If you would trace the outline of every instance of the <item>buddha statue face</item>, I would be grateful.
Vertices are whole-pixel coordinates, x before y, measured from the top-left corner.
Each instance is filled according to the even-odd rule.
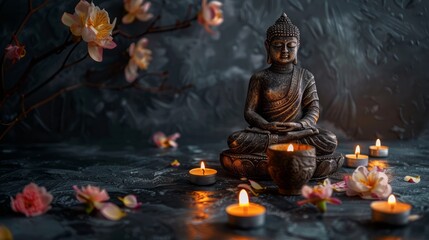
[[[298,48],[298,41],[296,37],[275,37],[270,43],[266,42],[267,53],[269,57],[269,63],[286,64],[291,63],[295,63],[296,65],[296,60]]]

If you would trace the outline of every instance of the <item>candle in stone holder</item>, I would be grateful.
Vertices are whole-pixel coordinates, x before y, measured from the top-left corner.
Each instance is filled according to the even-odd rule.
[[[316,168],[316,152],[314,147],[309,145],[295,143],[291,144],[283,143],[285,144],[278,144],[270,145],[267,150],[268,165],[268,172],[273,180],[279,188],[279,193],[283,195],[301,195],[301,188],[310,180],[314,173]]]
[[[202,161],[200,165],[200,168],[195,168],[190,170],[189,173],[190,178],[190,182],[197,185],[210,185],[215,183],[216,181],[216,176],[217,172],[215,169],[205,168],[205,165],[203,161]]]
[[[366,155],[360,154],[360,147],[361,146],[357,145],[355,150],[355,154],[346,154],[346,166],[349,167],[367,166],[368,164],[368,156]]]
[[[391,194],[388,199],[388,201],[376,201],[371,203],[372,217],[372,221],[382,223],[393,225],[404,225],[408,223],[409,219],[410,212],[412,207],[411,205],[406,203],[396,202],[396,198]]]
[[[247,229],[250,228],[260,227],[260,226],[264,225],[265,219],[265,215],[266,209],[261,205],[253,203],[249,203],[248,193],[243,189],[239,192],[239,203],[230,205],[226,209],[228,217],[229,224],[235,227]]]
[[[382,146],[381,143],[380,139],[377,139],[376,142],[376,144],[369,147],[369,155],[372,157],[386,157],[388,156],[388,152],[389,148],[386,146]]]

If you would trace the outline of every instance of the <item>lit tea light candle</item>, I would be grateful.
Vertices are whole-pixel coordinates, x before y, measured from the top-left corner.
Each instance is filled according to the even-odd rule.
[[[404,225],[408,223],[409,219],[410,212],[412,207],[410,204],[405,203],[397,202],[393,194],[391,194],[388,199],[388,201],[376,201],[371,203],[372,215],[372,220],[375,222],[384,223],[394,225]]]
[[[388,156],[388,152],[389,148],[386,146],[382,146],[381,143],[380,139],[377,139],[376,142],[375,146],[373,145],[369,147],[369,155],[373,157],[386,157]]]
[[[367,166],[368,164],[368,156],[366,155],[360,154],[360,147],[358,144],[355,149],[355,154],[347,154],[346,157],[346,166],[349,167]]]
[[[202,161],[200,165],[200,168],[195,168],[190,170],[189,172],[190,180],[193,184],[200,185],[210,185],[215,183],[216,181],[216,177],[217,171],[214,169],[209,168],[205,168],[205,165],[203,161]]]
[[[263,226],[265,221],[265,216],[266,208],[258,204],[253,203],[249,203],[248,193],[243,189],[239,192],[239,203],[230,205],[226,209],[228,217],[229,224],[236,227],[241,228],[253,228]]]

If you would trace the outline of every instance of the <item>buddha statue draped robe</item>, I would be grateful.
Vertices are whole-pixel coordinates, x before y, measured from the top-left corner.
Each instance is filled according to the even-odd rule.
[[[302,125],[302,130],[311,128],[319,130],[316,134],[302,138],[293,140],[292,142],[308,144],[315,147],[317,155],[331,154],[335,151],[337,144],[336,136],[333,133],[315,126],[319,116],[319,99],[317,93],[315,81],[313,76],[308,70],[295,66],[294,67],[291,78],[288,85],[290,87],[281,91],[272,92],[271,86],[263,81],[272,81],[272,79],[277,79],[277,81],[288,81],[286,75],[277,73],[268,68],[253,75],[249,84],[249,92],[253,88],[258,88],[259,96],[256,112],[262,117],[269,122],[296,122]],[[235,153],[252,154],[265,154],[268,145],[280,143],[278,134],[263,130],[254,126],[251,126],[246,129],[241,131],[235,132],[229,136],[228,143],[230,150]]]

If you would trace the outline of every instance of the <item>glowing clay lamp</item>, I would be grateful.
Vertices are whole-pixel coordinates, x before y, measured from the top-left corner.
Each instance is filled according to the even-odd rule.
[[[203,161],[202,161],[200,165],[200,168],[195,168],[190,170],[189,173],[190,178],[189,179],[191,183],[198,185],[210,185],[215,183],[216,181],[216,176],[217,172],[215,169],[205,168],[205,165]]]
[[[388,201],[376,201],[371,203],[372,217],[372,221],[392,225],[404,225],[408,223],[409,219],[410,212],[412,207],[410,204],[405,203],[397,202],[393,194],[391,194],[388,199]]]
[[[226,208],[226,212],[228,216],[228,221],[231,226],[244,229],[256,228],[264,225],[265,221],[265,214],[266,210],[264,206],[257,204],[253,203],[249,203],[248,193],[243,189],[239,192],[239,203],[230,205]]]
[[[352,167],[354,168],[360,166],[367,166],[368,164],[368,156],[366,155],[360,154],[360,147],[358,144],[355,149],[355,154],[346,154],[346,160],[345,165],[348,167]]]
[[[381,143],[380,139],[377,139],[376,142],[376,144],[369,147],[369,155],[372,157],[387,157],[388,155],[389,148],[386,146],[382,146]]]

